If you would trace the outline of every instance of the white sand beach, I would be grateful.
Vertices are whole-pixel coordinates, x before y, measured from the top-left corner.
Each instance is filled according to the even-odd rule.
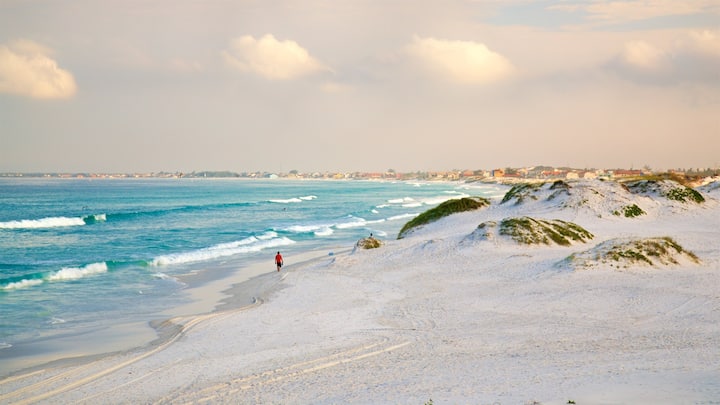
[[[489,207],[450,216],[416,229],[401,240],[388,240],[378,249],[312,253],[312,261],[287,258],[282,272],[269,271],[235,287],[237,296],[256,296],[254,303],[241,309],[219,309],[205,315],[175,319],[164,328],[171,336],[154,346],[80,362],[61,362],[0,380],[0,403],[129,403],[231,403],[334,404],[338,403],[449,404],[568,404],[601,404],[716,403],[720,398],[720,193],[717,183],[698,188],[706,200],[702,203],[674,201],[656,191],[631,192],[613,182],[572,182],[569,189],[537,191],[520,202],[493,200]],[[569,246],[519,243],[489,226],[479,233],[478,224],[520,216],[568,221],[583,227],[594,236],[589,240],[572,242]],[[668,237],[698,258],[698,263],[680,254],[670,262],[608,261],[597,259],[609,243],[653,237]],[[646,213],[633,218],[612,213],[633,203]],[[567,260],[573,254],[586,261]]]

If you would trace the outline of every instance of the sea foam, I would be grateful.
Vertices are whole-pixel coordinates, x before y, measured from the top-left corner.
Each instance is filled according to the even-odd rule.
[[[78,268],[64,268],[57,272],[50,275],[47,279],[51,281],[74,280],[97,274],[105,273],[109,270],[105,261],[100,263],[94,263]]]
[[[8,284],[4,286],[0,286],[0,290],[11,290],[18,289],[27,288],[42,284],[44,281],[41,279],[25,279],[20,281],[8,283]]]
[[[106,214],[97,214],[80,217],[66,217],[62,216],[58,217],[49,217],[38,219],[28,219],[0,222],[0,229],[29,229],[48,228],[63,227],[80,226],[97,222],[106,221]]]
[[[286,237],[282,237],[269,239],[261,239],[254,237],[250,237],[239,241],[220,244],[192,251],[160,256],[155,258],[150,264],[154,266],[163,266],[190,263],[213,260],[229,256],[246,253],[256,252],[268,248],[289,245],[296,242]]]
[[[285,199],[274,199],[268,200],[269,202],[276,203],[286,204],[293,203],[299,203],[303,201],[307,201],[317,199],[317,196],[311,195],[306,196],[296,197]]]

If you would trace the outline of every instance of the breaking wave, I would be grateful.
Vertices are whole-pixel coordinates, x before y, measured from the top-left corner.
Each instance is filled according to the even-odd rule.
[[[67,267],[55,272],[30,274],[15,278],[0,280],[0,290],[11,290],[28,288],[42,284],[46,282],[51,282],[75,280],[108,272],[108,264],[104,262],[90,264],[80,267]]]
[[[96,214],[79,217],[49,217],[38,219],[30,219],[16,220],[4,222],[0,222],[0,229],[32,229],[45,228],[66,227],[88,225],[93,223],[106,221],[106,214]]]
[[[273,232],[268,232],[259,236],[252,236],[238,241],[219,244],[205,248],[191,251],[174,254],[164,255],[157,257],[152,260],[151,265],[156,266],[163,266],[198,262],[218,259],[224,257],[245,253],[256,252],[268,248],[289,245],[296,242],[286,237],[277,237],[277,233]]]
[[[300,202],[312,200],[317,199],[317,196],[313,195],[309,195],[307,196],[295,197],[287,199],[272,199],[268,200],[268,202],[275,203],[287,204],[292,203],[300,203]]]

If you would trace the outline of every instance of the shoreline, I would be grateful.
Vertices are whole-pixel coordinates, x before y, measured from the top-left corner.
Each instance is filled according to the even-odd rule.
[[[2,360],[12,370],[0,377],[0,383],[50,368],[56,368],[80,366],[106,358],[156,350],[161,346],[165,346],[186,331],[186,325],[228,313],[247,310],[263,303],[278,286],[286,272],[294,268],[322,258],[322,252],[315,250],[303,254],[290,256],[294,263],[288,265],[279,273],[273,270],[274,265],[268,261],[269,265],[264,262],[253,261],[245,266],[234,269],[231,274],[223,277],[213,277],[213,273],[228,271],[226,266],[219,266],[208,270],[210,274],[191,274],[179,276],[178,280],[196,285],[184,291],[191,296],[190,302],[177,307],[169,308],[159,313],[161,318],[106,326],[90,332],[77,331],[64,337],[51,339],[49,344],[55,347],[49,354],[28,354]],[[93,353],[74,355],[71,351],[75,345],[74,338],[82,333],[89,333],[93,339],[104,342],[89,350]],[[56,348],[59,344],[67,348],[63,350]],[[35,344],[30,350],[37,348]]]
[[[51,381],[75,376],[79,370],[96,370],[88,376],[69,382],[56,389],[40,389],[38,394],[31,398],[13,399],[25,393],[28,387],[0,394],[0,404],[9,400],[13,403],[25,404],[34,403],[76,388],[157,354],[170,347],[193,329],[213,320],[221,320],[259,307],[268,301],[273,294],[282,289],[281,283],[289,273],[298,268],[303,269],[328,257],[327,253],[323,255],[315,250],[298,255],[287,257],[300,260],[284,267],[282,271],[265,271],[266,265],[256,262],[246,268],[251,270],[251,275],[244,274],[245,278],[232,284],[221,292],[227,296],[216,302],[214,310],[204,313],[176,316],[161,320],[146,322],[156,333],[156,338],[147,343],[122,350],[106,352],[76,357],[66,357],[19,369],[0,379],[0,386],[21,380],[32,379],[39,375],[56,374],[46,380]],[[31,388],[45,384],[45,379],[40,378]],[[336,254],[347,254],[352,249],[345,249]],[[205,285],[197,288],[202,289]]]

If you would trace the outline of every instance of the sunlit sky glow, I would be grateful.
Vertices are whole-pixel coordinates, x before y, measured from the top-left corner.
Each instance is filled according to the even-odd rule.
[[[190,1],[0,0],[0,171],[61,171],[140,172],[213,170],[250,171],[347,171],[483,169],[512,166],[552,165],[585,168],[691,168],[720,166],[720,4],[717,0],[677,1],[496,1]]]

